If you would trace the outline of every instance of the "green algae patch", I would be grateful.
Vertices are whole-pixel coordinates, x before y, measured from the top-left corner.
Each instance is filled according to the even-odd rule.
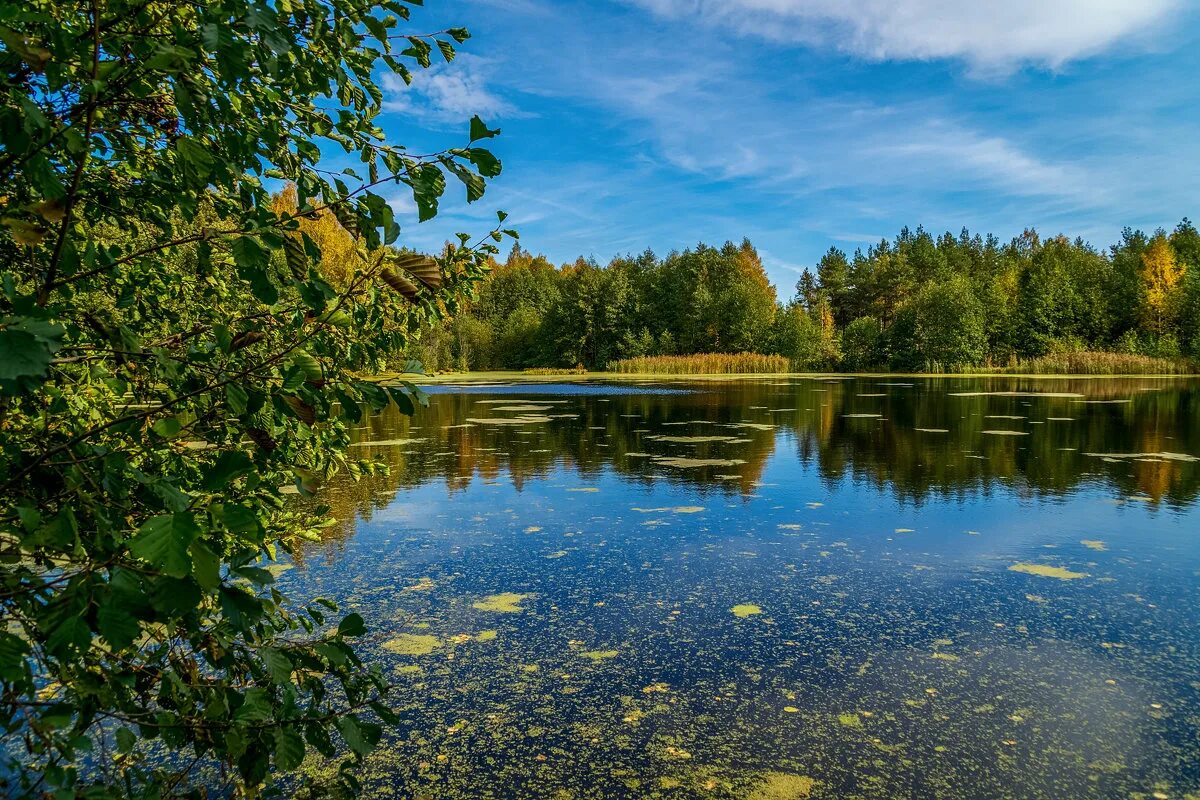
[[[862,728],[862,722],[860,716],[855,712],[850,712],[848,713],[843,713],[838,715],[838,722],[843,726],[849,728]]]
[[[1069,580],[1089,577],[1089,573],[1077,572],[1061,567],[1028,563],[1023,562],[1009,566],[1008,570],[1044,577],[1049,577],[1064,580]]]
[[[762,610],[760,606],[753,604],[744,603],[733,606],[730,610],[733,615],[740,619],[745,619],[752,616],[761,614]]]
[[[932,658],[939,660],[950,662],[956,662],[961,659],[957,656],[949,653],[937,652],[932,654]]]
[[[485,630],[480,632],[474,636],[475,641],[480,642],[487,642],[495,640],[498,635],[498,631],[493,629],[489,630]]]
[[[811,796],[812,792],[816,785],[816,781],[812,777],[779,772],[770,772],[763,775],[763,782],[748,796],[748,800],[802,800]]]
[[[525,610],[520,604],[524,601],[533,597],[535,595],[510,592],[505,592],[481,598],[473,603],[472,607],[477,610],[500,613],[519,613]]]
[[[593,650],[581,652],[580,655],[593,661],[597,662],[614,658],[619,655],[619,650]]]
[[[440,645],[440,640],[435,635],[415,634],[400,634],[382,643],[383,650],[394,654],[408,656],[421,656],[428,655]]]
[[[1090,549],[1098,551],[1106,551],[1107,549],[1105,542],[1098,540],[1089,540],[1085,539],[1080,541],[1082,545]]]

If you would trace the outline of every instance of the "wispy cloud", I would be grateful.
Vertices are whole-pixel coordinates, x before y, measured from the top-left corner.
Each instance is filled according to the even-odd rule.
[[[490,120],[529,116],[489,87],[489,80],[494,64],[489,60],[462,52],[453,62],[437,64],[426,70],[414,72],[412,84],[406,84],[396,75],[388,73],[383,74],[384,111],[408,114],[434,121],[459,123],[475,114]]]
[[[1108,50],[1118,43],[1164,25],[1184,5],[1180,0],[927,0],[631,0],[638,5],[666,16],[696,18],[739,31],[776,40],[828,47],[873,60],[958,58],[983,72],[1005,71],[1025,63],[1053,67]]]

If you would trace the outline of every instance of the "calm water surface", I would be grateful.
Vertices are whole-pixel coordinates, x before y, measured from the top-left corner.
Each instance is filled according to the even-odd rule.
[[[363,422],[356,453],[391,464],[389,477],[329,487],[322,497],[342,523],[327,540],[306,550],[280,580],[293,597],[325,594],[362,613],[371,629],[363,645],[398,683],[403,724],[369,762],[364,778],[373,796],[435,797],[990,798],[1194,798],[1200,788],[1200,382],[1153,379],[929,379],[877,377],[650,383],[439,386],[415,419],[385,413]]]

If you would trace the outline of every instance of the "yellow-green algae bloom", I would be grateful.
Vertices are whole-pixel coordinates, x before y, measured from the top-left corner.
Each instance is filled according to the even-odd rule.
[[[502,613],[519,613],[525,610],[520,603],[534,595],[509,592],[504,592],[484,597],[473,603],[472,607],[477,610]]]
[[[410,656],[420,656],[427,655],[439,646],[440,642],[437,636],[422,634],[405,634],[397,635],[382,644],[383,649],[394,654]]]
[[[1089,577],[1089,573],[1077,572],[1061,567],[1021,562],[1010,566],[1008,570],[1039,576],[1056,578],[1062,580],[1069,580]]]

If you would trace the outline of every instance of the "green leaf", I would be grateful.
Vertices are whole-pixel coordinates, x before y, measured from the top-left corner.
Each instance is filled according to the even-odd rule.
[[[269,251],[265,249],[254,236],[244,235],[234,239],[231,248],[240,276],[249,283],[254,296],[266,305],[274,305],[278,300],[278,290],[271,278],[269,267]]]
[[[224,504],[214,504],[211,509],[214,517],[219,523],[232,533],[245,534],[261,534],[261,525],[255,512],[246,506],[234,503],[226,503]]]
[[[339,731],[352,751],[359,755],[365,755],[371,751],[380,738],[381,732],[379,726],[363,722],[353,715],[346,715],[338,718],[336,723]]]
[[[500,176],[502,169],[501,161],[494,156],[489,150],[481,148],[472,148],[467,150],[467,157],[476,167],[482,176],[490,178]]]
[[[227,488],[230,482],[240,476],[252,472],[254,468],[253,462],[246,453],[239,451],[226,451],[221,454],[214,463],[206,470],[203,484],[203,488],[209,491],[215,491]]]
[[[130,753],[136,745],[137,737],[128,727],[121,727],[116,730],[115,737],[118,751],[122,753]]]
[[[204,589],[213,590],[221,585],[220,566],[222,560],[203,543],[199,541],[194,541],[189,548],[193,563],[193,576],[198,584]]]
[[[0,631],[0,680],[11,681],[17,681],[25,675],[25,658],[30,652],[30,647],[24,639],[7,632]]]
[[[100,606],[97,616],[97,629],[99,633],[116,651],[127,647],[133,643],[140,633],[140,626],[137,619],[132,616],[128,611],[118,605],[118,600],[114,598]]]
[[[243,703],[234,714],[234,720],[241,722],[263,722],[272,719],[272,704],[268,691],[263,688],[251,688],[246,691]]]
[[[275,762],[277,769],[287,772],[297,769],[303,762],[306,749],[304,740],[300,733],[289,727],[281,727],[276,731],[275,742]]]
[[[226,385],[225,389],[226,401],[229,408],[232,413],[239,416],[245,413],[248,408],[249,398],[249,394],[245,388],[237,384],[232,383]]]
[[[140,527],[138,536],[131,542],[129,547],[132,554],[148,563],[162,573],[174,577],[185,577],[191,573],[192,563],[188,548],[199,531],[192,515],[185,513],[153,517]]]
[[[208,182],[215,161],[209,150],[209,146],[190,137],[182,137],[177,140],[175,145],[177,154],[180,160],[184,177],[191,183],[202,185]]]
[[[61,346],[65,330],[57,325],[28,318],[5,318],[0,321],[0,392],[11,394],[27,391],[47,376],[53,356]]]
[[[78,616],[71,616],[58,624],[48,637],[46,643],[47,649],[57,658],[64,660],[87,649],[91,641],[91,632],[85,620]]]
[[[178,419],[174,417],[168,417],[160,419],[151,425],[151,429],[154,433],[163,438],[168,439],[178,436],[182,429],[182,425]]]
[[[306,378],[310,381],[317,381],[322,379],[324,375],[320,362],[308,352],[303,350],[297,350],[292,354],[291,363],[302,370]]]
[[[366,631],[365,623],[363,617],[356,613],[351,613],[342,619],[338,627],[338,635],[346,637],[354,637],[363,635]]]
[[[275,648],[265,647],[259,649],[258,653],[268,673],[273,681],[278,684],[285,685],[291,683],[291,675],[293,668],[292,662],[284,652]]]
[[[475,114],[470,121],[470,141],[473,142],[487,138],[492,138],[500,134],[500,129],[489,129],[479,116]]]

